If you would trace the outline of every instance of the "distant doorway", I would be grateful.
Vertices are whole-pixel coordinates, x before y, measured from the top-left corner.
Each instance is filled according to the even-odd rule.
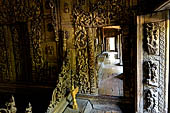
[[[110,48],[108,49],[111,51],[115,51],[115,37],[111,37],[110,39],[109,37],[109,44]]]
[[[103,41],[104,49],[103,48],[102,53],[99,57],[103,58],[104,60],[99,63],[101,64],[100,69],[98,74],[99,78],[99,85],[98,83],[99,91],[99,95],[117,96],[123,96],[123,72],[122,55],[122,47],[120,27],[116,26],[109,26],[107,27],[103,27],[103,32],[102,32],[103,37]]]

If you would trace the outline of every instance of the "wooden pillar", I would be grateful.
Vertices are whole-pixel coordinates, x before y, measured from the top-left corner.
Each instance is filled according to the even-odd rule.
[[[119,42],[120,46],[120,65],[123,65],[122,52],[122,35],[120,33],[120,44]]]
[[[94,29],[90,28],[88,30],[88,37],[89,35],[88,40],[88,54],[89,52],[88,57],[89,67],[89,71],[90,85],[90,92],[92,93],[96,93],[96,77],[95,62],[95,58],[94,53],[95,55],[94,51],[95,53],[94,48],[94,43],[93,30]]]
[[[117,57],[119,60],[120,56],[120,35],[121,34],[117,35],[117,47],[118,57]]]

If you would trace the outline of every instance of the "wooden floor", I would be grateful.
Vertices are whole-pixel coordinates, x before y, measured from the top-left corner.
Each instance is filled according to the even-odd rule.
[[[98,81],[99,93],[101,95],[106,95],[119,96],[123,96],[123,80],[121,80],[121,77],[123,73],[123,66],[120,66],[119,63],[119,59],[116,59],[116,57],[117,53],[115,52],[106,52],[102,54],[108,54],[104,61],[99,63],[101,63],[101,65],[98,76],[99,76],[99,83]]]

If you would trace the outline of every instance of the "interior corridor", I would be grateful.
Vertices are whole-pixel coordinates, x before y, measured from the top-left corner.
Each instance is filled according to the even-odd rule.
[[[122,78],[123,72],[123,66],[119,65],[120,63],[120,59],[117,58],[117,52],[104,52],[100,57],[100,58],[104,57],[102,58],[104,59],[99,62],[100,66],[99,73],[98,72],[99,80],[98,86],[99,88],[99,95],[106,95],[119,96],[123,96],[123,82]]]

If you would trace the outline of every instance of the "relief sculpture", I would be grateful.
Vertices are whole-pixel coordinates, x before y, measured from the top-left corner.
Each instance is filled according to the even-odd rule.
[[[147,113],[162,113],[164,112],[165,100],[165,80],[164,82],[165,74],[165,66],[164,68],[165,62],[165,23],[163,20],[162,22],[152,23],[148,23],[144,25],[144,37],[143,42],[144,42],[143,46],[144,52],[143,74],[144,80],[144,111]]]
[[[145,25],[145,30],[146,34],[145,32],[146,39],[144,39],[144,44],[146,44],[146,47],[144,47],[145,50],[148,54],[153,55],[158,55],[159,53],[159,24],[157,23],[149,23]]]
[[[151,61],[146,61],[148,62],[144,62],[144,67],[145,73],[144,71],[145,82],[149,85],[158,86],[158,63]]]
[[[144,113],[158,113],[158,111],[156,110],[158,110],[157,106],[158,102],[157,97],[158,99],[158,94],[157,90],[153,89],[155,90],[151,89],[147,89],[146,91],[145,89],[145,98],[144,109]]]

